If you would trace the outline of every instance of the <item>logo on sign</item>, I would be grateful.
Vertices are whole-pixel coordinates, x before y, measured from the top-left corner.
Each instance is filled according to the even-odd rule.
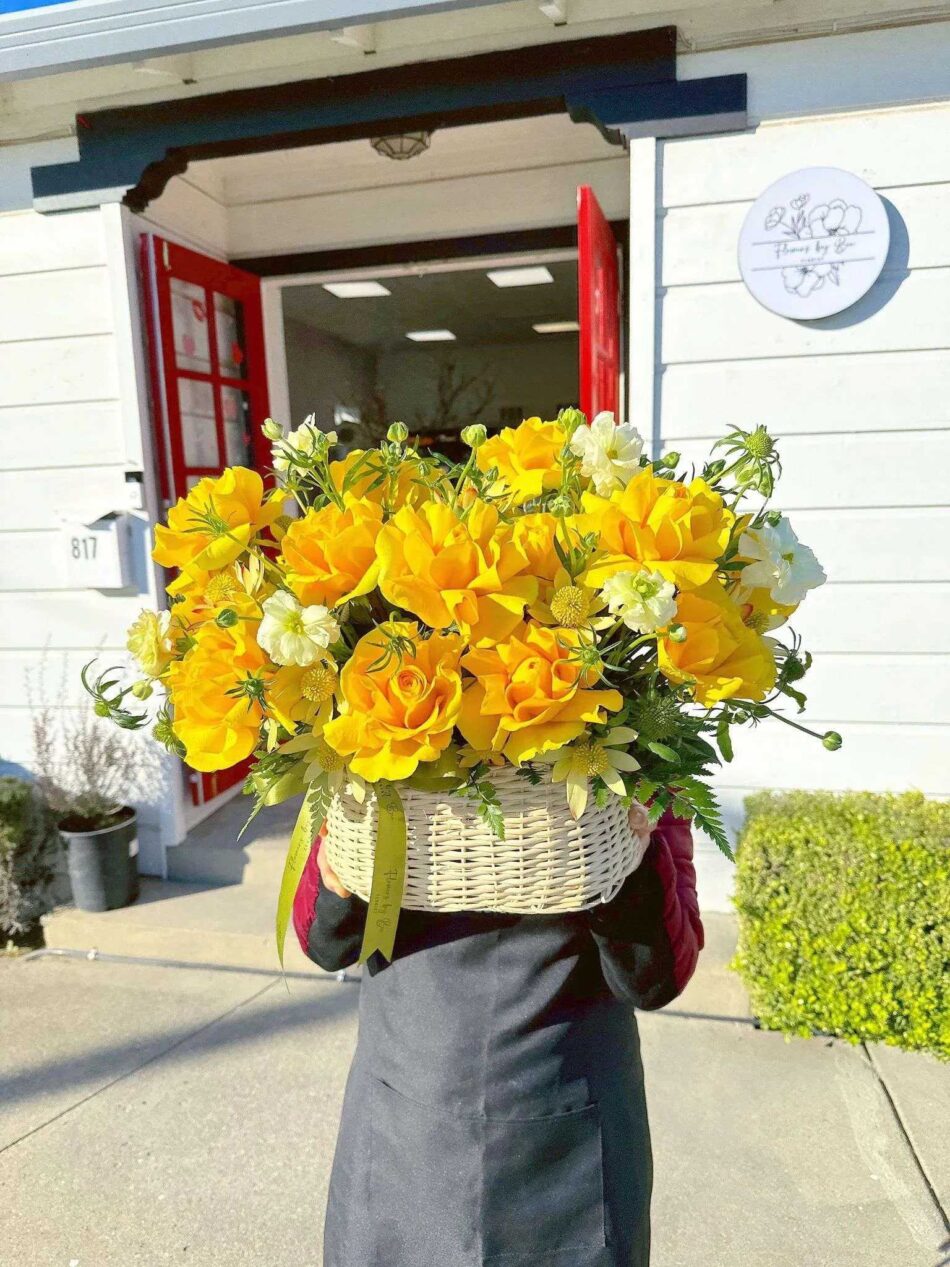
[[[753,204],[740,232],[738,257],[741,276],[751,294],[765,307],[778,315],[807,320],[833,315],[855,304],[878,279],[888,253],[890,234],[886,210],[880,196],[858,177],[836,168],[807,168],[791,174],[772,184]]]

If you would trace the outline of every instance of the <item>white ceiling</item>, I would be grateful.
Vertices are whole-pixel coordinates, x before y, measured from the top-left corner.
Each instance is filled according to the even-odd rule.
[[[433,134],[430,148],[415,158],[399,162],[377,154],[367,139],[281,150],[190,163],[186,179],[229,207],[322,194],[412,185],[496,172],[513,172],[596,160],[624,164],[627,160],[622,148],[608,143],[593,125],[573,123],[565,113],[444,129]],[[511,195],[517,199],[516,180]]]

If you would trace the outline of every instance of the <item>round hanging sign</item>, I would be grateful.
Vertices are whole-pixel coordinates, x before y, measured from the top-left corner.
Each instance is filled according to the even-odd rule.
[[[803,168],[778,180],[759,196],[746,216],[739,237],[738,258],[741,277],[754,298],[775,314],[802,320],[818,319],[838,313],[856,303],[872,286],[882,271],[889,247],[890,233],[886,208],[877,193],[855,175],[832,167]]]

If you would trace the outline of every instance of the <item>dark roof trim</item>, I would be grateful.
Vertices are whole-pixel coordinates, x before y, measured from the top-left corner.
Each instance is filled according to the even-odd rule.
[[[576,120],[594,123],[613,142],[621,141],[619,122],[637,121],[645,129],[658,108],[665,119],[700,112],[704,85],[719,85],[729,99],[726,114],[745,120],[745,76],[729,76],[711,80],[675,81],[675,27],[570,41],[562,40],[521,48],[227,92],[95,112],[76,117],[80,161],[33,168],[35,207],[51,211],[95,204],[103,193],[124,193],[127,204],[140,212],[193,160],[368,137],[387,131],[429,129],[566,111]],[[725,112],[717,99],[717,118]]]

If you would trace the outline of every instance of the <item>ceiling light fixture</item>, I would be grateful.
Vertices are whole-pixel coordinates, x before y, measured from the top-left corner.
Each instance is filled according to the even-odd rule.
[[[520,267],[489,271],[486,276],[496,285],[501,288],[529,286],[553,283],[554,279],[549,269],[543,266],[534,267]]]
[[[396,134],[372,138],[370,143],[378,154],[395,160],[402,161],[418,156],[429,148],[432,135],[430,131],[420,131],[418,132]]]
[[[357,281],[326,283],[322,284],[322,288],[338,298],[344,299],[383,296],[390,295],[391,291],[375,280],[367,280],[365,281]]]
[[[406,337],[415,342],[432,342],[453,341],[457,338],[452,331],[445,329],[432,329],[407,332]]]
[[[574,320],[542,322],[532,325],[534,331],[540,334],[555,334],[579,331],[579,323]]]

